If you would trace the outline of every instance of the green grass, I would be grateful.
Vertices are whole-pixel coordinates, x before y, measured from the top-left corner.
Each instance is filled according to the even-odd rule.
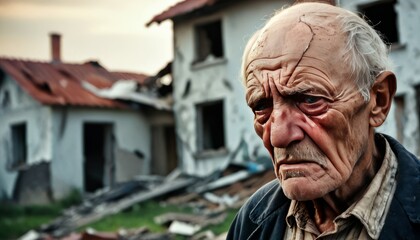
[[[161,232],[165,230],[165,227],[154,223],[154,217],[155,217],[168,212],[174,212],[191,213],[191,209],[187,208],[180,207],[172,205],[168,205],[164,206],[156,202],[152,201],[148,201],[134,206],[129,210],[127,211],[112,215],[106,217],[97,222],[90,224],[79,229],[82,231],[88,227],[93,228],[98,231],[115,231],[121,228],[129,229],[132,228],[147,227],[150,231],[155,232]]]
[[[87,228],[92,228],[98,231],[114,232],[122,228],[126,229],[143,227],[147,227],[152,232],[161,232],[166,231],[167,227],[156,224],[153,219],[157,216],[169,212],[188,213],[192,213],[192,209],[188,208],[171,205],[163,206],[158,203],[153,201],[149,201],[135,206],[128,211],[106,217],[95,223],[90,224],[77,230],[79,231],[83,231]],[[216,235],[222,234],[228,230],[230,225],[238,210],[239,209],[229,209],[227,212],[227,218],[220,224],[207,226],[200,231],[210,230]],[[178,235],[176,239],[187,239]]]
[[[59,216],[64,208],[76,203],[80,202],[80,195],[73,193],[69,197],[62,201],[46,206],[27,206],[5,205],[0,205],[0,239],[2,240],[18,238],[31,229],[36,229],[43,224],[49,222]],[[168,212],[189,213],[193,213],[191,208],[182,207],[171,205],[162,205],[155,201],[149,201],[133,206],[129,210],[108,216],[96,222],[80,228],[75,231],[83,232],[88,227],[93,228],[98,231],[111,232],[115,232],[121,228],[128,229],[134,229],[142,227],[146,227],[152,232],[161,232],[166,231],[166,227],[155,223],[153,219],[157,216]],[[212,230],[217,235],[227,231],[237,211],[235,208],[227,211],[228,215],[225,221],[219,225],[208,226],[200,231]],[[181,236],[177,236],[176,239],[186,239]]]
[[[80,203],[82,198],[78,191],[74,190],[64,199],[49,205],[41,205],[23,206],[8,204],[0,204],[0,239],[4,240],[7,239],[15,239],[21,236],[31,229],[36,229],[41,225],[50,221],[60,215],[62,210],[74,204]]]
[[[46,206],[24,206],[26,207],[5,204],[0,206],[0,239],[15,239],[30,230],[38,227],[42,224],[50,221],[60,214],[61,207],[56,205]]]

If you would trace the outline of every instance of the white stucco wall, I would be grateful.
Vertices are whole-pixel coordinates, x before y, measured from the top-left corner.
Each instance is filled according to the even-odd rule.
[[[144,166],[137,166],[140,171],[138,174],[148,174],[150,171],[150,128],[147,120],[139,111],[105,109],[83,108],[69,108],[68,113],[64,113],[66,110],[62,108],[54,108],[53,115],[55,125],[53,129],[54,135],[54,139],[53,143],[54,147],[54,160],[51,164],[52,185],[54,198],[60,198],[64,196],[73,188],[84,190],[83,173],[83,124],[87,122],[92,123],[113,123],[116,143],[116,148],[122,149],[128,152],[133,152],[135,149],[141,151],[145,157],[143,162]],[[60,129],[59,124],[64,117],[66,122],[62,136],[60,138]],[[120,180],[117,175],[116,181]],[[70,170],[73,174],[68,174]],[[120,168],[115,171],[119,172]]]
[[[253,32],[261,27],[268,18],[287,1],[246,1],[213,14],[174,22],[174,43],[175,55],[173,68],[175,109],[177,133],[182,145],[181,149],[182,169],[188,173],[193,174],[204,175],[224,166],[242,137],[247,141],[250,153],[256,146],[259,150],[258,155],[266,154],[260,140],[256,135],[252,127],[252,115],[244,100],[244,92],[239,79],[239,75],[242,52],[245,44]],[[390,56],[394,63],[394,70],[398,79],[397,95],[405,97],[405,107],[403,111],[406,115],[404,125],[402,142],[407,148],[415,153],[420,151],[418,141],[420,137],[418,129],[418,117],[415,95],[414,86],[420,83],[420,33],[418,29],[420,22],[420,1],[412,0],[399,0],[396,6],[398,17],[399,38],[404,47],[391,51]],[[197,151],[197,133],[195,105],[200,102],[224,99],[225,131],[226,146],[229,153],[217,157],[202,159],[195,158]],[[195,46],[194,27],[198,24],[218,19],[222,21],[222,31],[224,46],[224,60],[217,64],[199,68],[193,67]],[[377,130],[396,137],[397,133],[395,114],[395,106],[393,106],[385,123]],[[375,0],[338,0],[338,5],[353,11],[357,10],[358,5],[373,2]],[[191,88],[187,97],[182,96],[186,87],[187,81],[191,81]],[[223,81],[227,82],[233,88],[229,89]]]
[[[258,148],[258,155],[267,155],[258,136],[254,133],[253,124],[253,115],[245,103],[244,90],[240,78],[240,66],[243,49],[247,41],[254,32],[261,27],[269,17],[287,1],[246,1],[231,7],[226,7],[220,12],[211,15],[174,23],[174,43],[175,55],[173,68],[174,90],[176,124],[177,134],[182,144],[180,157],[182,169],[189,174],[206,175],[219,168],[223,168],[227,164],[232,153],[239,145],[241,138],[246,140],[250,152]],[[197,158],[197,138],[195,105],[204,102],[224,99],[225,144],[228,154],[203,159]],[[194,29],[195,25],[217,19],[221,19],[223,37],[224,59],[216,64],[202,67],[193,67],[195,45],[194,38]],[[189,93],[186,97],[182,97],[188,80],[192,81]],[[239,153],[237,160],[241,159]]]
[[[17,169],[8,169],[8,165],[7,161],[10,160],[12,152],[12,146],[11,125],[18,123],[26,123],[26,134],[27,156],[26,161],[28,165],[42,161],[49,161],[52,159],[51,132],[51,112],[49,108],[42,105],[35,101],[14,82],[7,74],[4,80],[0,87],[0,99],[3,99],[6,91],[10,94],[10,105],[6,107],[0,107],[0,192],[10,197],[13,191],[17,174]]]
[[[400,139],[404,146],[414,153],[420,154],[419,144],[420,134],[419,135],[418,117],[419,115],[417,111],[415,91],[414,86],[420,84],[420,33],[419,29],[420,21],[420,1],[416,0],[398,0],[395,8],[398,18],[397,20],[400,43],[404,46],[390,52],[390,56],[393,62],[394,66],[393,70],[397,77],[397,95],[405,97],[405,107],[404,111],[405,116],[405,120],[403,132],[403,139]],[[395,106],[393,106],[384,125],[377,130],[386,133],[396,138],[397,133],[395,115]],[[339,5],[349,10],[356,11],[358,6],[377,1],[369,0],[340,0]]]

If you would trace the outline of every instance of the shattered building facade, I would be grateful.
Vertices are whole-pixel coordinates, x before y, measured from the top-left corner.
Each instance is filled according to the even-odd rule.
[[[196,1],[186,0],[177,4],[153,18],[148,24],[161,22],[169,19],[173,21],[174,45],[174,57],[172,70],[174,85],[174,110],[178,143],[179,157],[182,161],[179,167],[186,173],[203,176],[209,174],[218,169],[222,169],[232,162],[259,161],[267,161],[268,157],[259,138],[255,134],[252,128],[253,122],[252,113],[245,104],[243,88],[239,77],[242,53],[247,40],[272,14],[274,9],[278,9],[290,1],[275,1],[271,0],[257,1]]]
[[[205,175],[230,163],[268,158],[260,140],[253,130],[253,117],[245,102],[244,91],[240,78],[240,70],[242,54],[247,41],[255,31],[279,9],[295,1],[282,1],[190,0],[184,0],[152,18],[148,25],[168,20],[173,21],[174,43],[173,77],[174,85],[174,109],[179,155],[181,169],[189,174]],[[412,151],[420,153],[419,141],[420,97],[419,73],[420,69],[420,36],[416,27],[420,22],[420,2],[413,0],[360,0],[354,1],[346,0],[328,1],[345,8],[363,13],[370,18],[377,29],[387,36],[391,47],[390,55],[396,66],[395,70],[398,80],[398,88],[393,107],[387,121],[379,130],[397,138]]]
[[[170,104],[152,95],[142,92],[138,89],[146,87],[149,77],[142,74],[119,72],[110,72],[96,62],[77,64],[64,63],[59,59],[59,35],[52,35],[53,61],[45,62],[0,58],[0,198],[11,199],[23,204],[43,203],[65,197],[73,188],[85,192],[90,192],[132,179],[135,175],[154,174],[165,175],[177,166],[173,118]]]

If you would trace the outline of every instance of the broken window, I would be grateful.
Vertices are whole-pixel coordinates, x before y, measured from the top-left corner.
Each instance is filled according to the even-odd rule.
[[[405,107],[405,102],[404,95],[399,95],[401,96],[397,96],[394,98],[395,106],[395,115],[397,135],[397,138],[402,144],[403,140],[404,133],[405,117],[404,111]]]
[[[399,38],[397,24],[397,14],[395,10],[395,6],[398,0],[382,0],[384,1],[379,1],[369,4],[359,6],[359,12],[366,16],[375,30],[379,31],[383,36],[386,43],[392,44],[399,43]]]
[[[204,61],[210,56],[217,58],[223,57],[223,45],[222,40],[221,21],[217,20],[212,22],[196,26],[195,30],[196,46],[196,58],[195,62],[199,62]]]
[[[216,150],[224,148],[225,146],[224,114],[223,101],[215,101],[217,102],[206,103],[197,105],[197,132],[198,150],[201,151],[212,150]]]
[[[17,123],[19,124],[15,124],[11,125],[12,148],[12,157],[11,168],[13,169],[21,166],[25,164],[27,159],[27,134],[26,123]]]
[[[2,97],[1,98],[1,104],[2,108],[9,108],[11,104],[10,101],[10,94],[8,90],[5,90]]]

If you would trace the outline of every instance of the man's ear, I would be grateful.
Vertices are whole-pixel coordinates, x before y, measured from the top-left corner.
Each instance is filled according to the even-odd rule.
[[[371,111],[369,122],[372,127],[379,127],[385,120],[387,116],[391,106],[393,97],[396,91],[396,78],[393,72],[388,71],[384,71],[378,75],[374,84],[371,90],[371,102],[372,106]]]

